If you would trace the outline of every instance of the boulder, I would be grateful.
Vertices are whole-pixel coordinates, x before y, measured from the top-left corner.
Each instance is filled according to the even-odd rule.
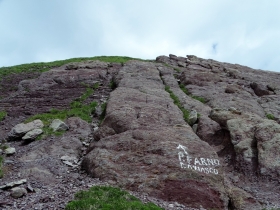
[[[271,94],[267,88],[266,86],[261,85],[254,82],[250,84],[250,86],[254,91],[257,96],[271,95],[269,94]]]
[[[18,124],[12,128],[8,135],[8,139],[11,140],[17,139],[22,137],[23,136],[28,132],[32,130],[42,128],[44,126],[42,121],[38,119],[31,122],[25,124],[23,123]]]
[[[84,139],[86,138],[92,133],[90,124],[78,117],[71,117],[67,119],[67,124],[69,127],[69,132],[73,135],[80,136],[78,137]]]
[[[106,137],[107,136],[108,136],[116,134],[116,132],[112,128],[105,125],[101,127],[94,132],[94,137],[95,141],[99,141],[101,139]]]
[[[68,125],[67,125],[62,121],[59,119],[54,119],[50,125],[49,127],[53,129],[53,131],[65,131],[69,129]]]
[[[11,194],[10,195],[14,198],[19,198],[27,194],[27,190],[24,188],[16,187],[11,189]]]
[[[186,67],[188,65],[186,63],[179,61],[177,62],[179,67]]]
[[[194,133],[197,133],[198,125],[199,124],[195,124],[192,126]]]
[[[6,149],[5,148],[4,153],[7,155],[11,155],[15,153],[16,151],[17,150],[13,147],[10,147]]]
[[[195,124],[198,118],[198,115],[196,110],[191,110],[191,113],[190,111],[188,122],[190,125],[191,126]]]
[[[37,137],[44,132],[43,131],[42,129],[35,129],[33,130],[32,130],[26,133],[22,138],[24,140],[33,140],[37,138],[35,137]]]
[[[95,115],[98,117],[100,117],[101,116],[103,111],[102,112],[102,107],[100,105],[96,107],[95,111]]]

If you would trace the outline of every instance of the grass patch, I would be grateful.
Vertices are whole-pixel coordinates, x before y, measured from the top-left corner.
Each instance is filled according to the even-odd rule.
[[[205,98],[199,96],[195,96],[190,93],[183,84],[180,84],[179,86],[182,91],[187,95],[191,97],[196,100],[200,101],[200,102],[205,104],[207,102]]]
[[[178,68],[174,68],[174,70],[178,73],[180,73],[182,71]]]
[[[200,101],[200,102],[205,104],[206,102],[206,100],[202,97],[192,95],[191,97],[196,100]]]
[[[29,72],[44,72],[56,67],[57,67],[73,62],[79,62],[89,60],[97,60],[105,62],[116,63],[121,63],[123,64],[130,60],[139,60],[146,61],[138,58],[134,58],[123,56],[95,56],[97,57],[93,57],[73,58],[69,59],[50,62],[42,62],[26,64],[19,65],[8,67],[1,67],[0,70],[0,80],[5,76],[7,76],[13,74]]]
[[[75,101],[70,104],[71,108],[68,110],[61,110],[53,109],[51,110],[47,113],[38,114],[31,117],[26,120],[25,123],[26,123],[39,119],[44,123],[43,132],[44,133],[40,135],[37,140],[41,139],[48,136],[53,135],[59,136],[63,134],[65,131],[57,131],[55,132],[50,128],[49,127],[51,123],[54,119],[59,119],[63,121],[70,117],[79,117],[84,120],[90,123],[92,119],[90,115],[93,114],[98,103],[94,101],[88,105],[85,105],[80,102],[76,101]]]
[[[185,89],[187,88],[182,84],[179,85],[179,86],[182,91],[187,95],[191,95],[188,90],[189,89]]]
[[[109,187],[105,186],[96,186],[91,188],[87,191],[81,191],[75,194],[74,200],[68,203],[65,208],[67,210],[83,210],[87,209],[94,210],[161,210],[163,209],[152,203],[148,203],[146,204],[142,203],[139,199],[129,194],[129,193],[118,188]]]
[[[0,147],[0,149],[4,150],[8,148],[9,148],[9,146],[5,144],[1,144]]]
[[[0,111],[0,121],[4,120],[7,114],[5,111]]]
[[[0,178],[4,177],[3,176],[3,167],[4,157],[0,155]]]
[[[271,120],[275,120],[275,119],[274,115],[269,113],[270,114],[266,114],[266,117]]]
[[[43,122],[44,126],[42,130],[43,130],[43,134],[37,137],[37,140],[44,138],[48,136],[53,135],[59,136],[63,134],[65,131],[57,131],[55,132],[50,128],[49,127],[51,123],[54,119],[59,119],[63,121],[70,117],[79,117],[84,120],[88,122],[92,121],[91,115],[94,113],[96,108],[98,104],[98,102],[94,101],[89,104],[83,104],[83,103],[88,97],[94,93],[94,90],[91,88],[87,88],[85,92],[82,96],[76,99],[70,103],[70,109],[66,110],[62,110],[52,109],[47,113],[38,114],[31,117],[24,121],[26,123],[39,119]],[[96,89],[100,86],[97,82],[96,84],[93,85],[93,88]]]
[[[175,94],[171,91],[169,86],[165,86],[165,91],[167,91],[170,95],[170,96],[173,100],[174,104],[178,106],[178,108],[182,111],[184,120],[189,124],[189,116],[190,112],[186,109],[184,108],[179,99]]]

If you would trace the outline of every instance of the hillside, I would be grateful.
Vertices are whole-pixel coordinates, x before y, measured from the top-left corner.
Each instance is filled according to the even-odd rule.
[[[125,57],[104,57],[72,59],[47,63],[28,64],[12,67],[0,68],[0,134],[2,142],[2,160],[0,186],[0,206],[4,209],[63,209],[68,202],[74,199],[74,194],[81,190],[86,190],[95,185],[106,185],[121,188],[128,191],[145,203],[152,202],[165,209],[271,209],[280,208],[280,124],[280,73],[257,70],[244,66],[204,59],[191,55],[185,57],[169,56],[158,56],[155,60],[144,60]],[[15,187],[19,188],[18,196],[14,196]]]

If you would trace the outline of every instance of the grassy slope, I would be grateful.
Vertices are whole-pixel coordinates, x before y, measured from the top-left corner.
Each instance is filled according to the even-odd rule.
[[[141,60],[143,59],[134,58],[123,56],[98,56],[94,57],[76,58],[74,58],[50,62],[44,62],[25,64],[8,67],[1,67],[0,70],[0,80],[5,76],[12,74],[27,72],[44,72],[49,70],[52,68],[58,67],[68,63],[75,62],[79,62],[89,60],[98,60],[106,62],[124,63],[130,60]]]
[[[66,210],[83,210],[87,209],[96,210],[135,210],[163,210],[154,204],[150,203],[145,204],[135,197],[129,194],[129,193],[117,188],[106,186],[96,186],[86,191],[81,191],[76,194],[74,200],[70,202],[66,205]]]

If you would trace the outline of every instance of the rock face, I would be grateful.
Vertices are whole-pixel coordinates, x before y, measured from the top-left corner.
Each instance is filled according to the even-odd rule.
[[[105,136],[103,134],[98,142],[93,142],[91,146],[93,148],[84,159],[83,165],[86,170],[95,177],[99,177],[104,180],[113,180],[118,185],[131,190],[146,192],[151,195],[170,201],[176,201],[191,207],[199,207],[225,209],[228,203],[223,184],[222,177],[223,171],[217,155],[211,147],[205,142],[200,140],[193,132],[192,128],[184,122],[181,112],[178,107],[174,104],[169,95],[164,89],[164,85],[160,77],[160,73],[156,65],[148,63],[134,61],[126,64],[120,71],[116,79],[118,88],[110,94],[110,98],[107,105],[106,115],[105,119],[100,128],[105,127],[113,129],[117,134]]]
[[[86,180],[101,180],[116,186],[153,197],[157,200],[166,201],[165,209],[231,209],[280,209],[280,189],[279,185],[280,171],[280,73],[257,70],[236,64],[223,63],[209,59],[203,59],[192,55],[181,57],[172,55],[156,57],[156,62],[130,61],[122,65],[97,61],[88,61],[67,64],[36,76],[28,75],[13,75],[9,79],[19,86],[17,91],[9,91],[7,79],[0,84],[5,88],[1,89],[0,110],[5,110],[8,114],[0,123],[0,137],[9,140],[9,146],[15,148],[17,152],[12,155],[5,155],[4,176],[0,181],[0,188],[5,192],[0,194],[0,200],[15,202],[8,190],[16,186],[29,191],[15,197],[24,196],[14,206],[20,209],[51,209],[55,206],[63,207],[59,199],[69,200],[75,192],[86,187]],[[83,103],[87,105],[93,101],[97,102],[97,109],[88,114],[94,121],[89,123],[77,117],[70,117],[53,129],[60,128],[62,124],[66,132],[61,136],[49,136],[39,141],[12,141],[21,139],[32,140],[42,132],[43,123],[37,120],[26,124],[22,123],[27,117],[40,113],[48,113],[50,109],[69,109],[71,102],[80,100],[83,93],[98,82],[99,86]],[[98,179],[91,179],[85,174],[84,170],[92,177]],[[102,109],[107,101],[106,112]],[[22,183],[15,181],[20,179],[26,180]],[[111,82],[117,88],[112,90]]]

